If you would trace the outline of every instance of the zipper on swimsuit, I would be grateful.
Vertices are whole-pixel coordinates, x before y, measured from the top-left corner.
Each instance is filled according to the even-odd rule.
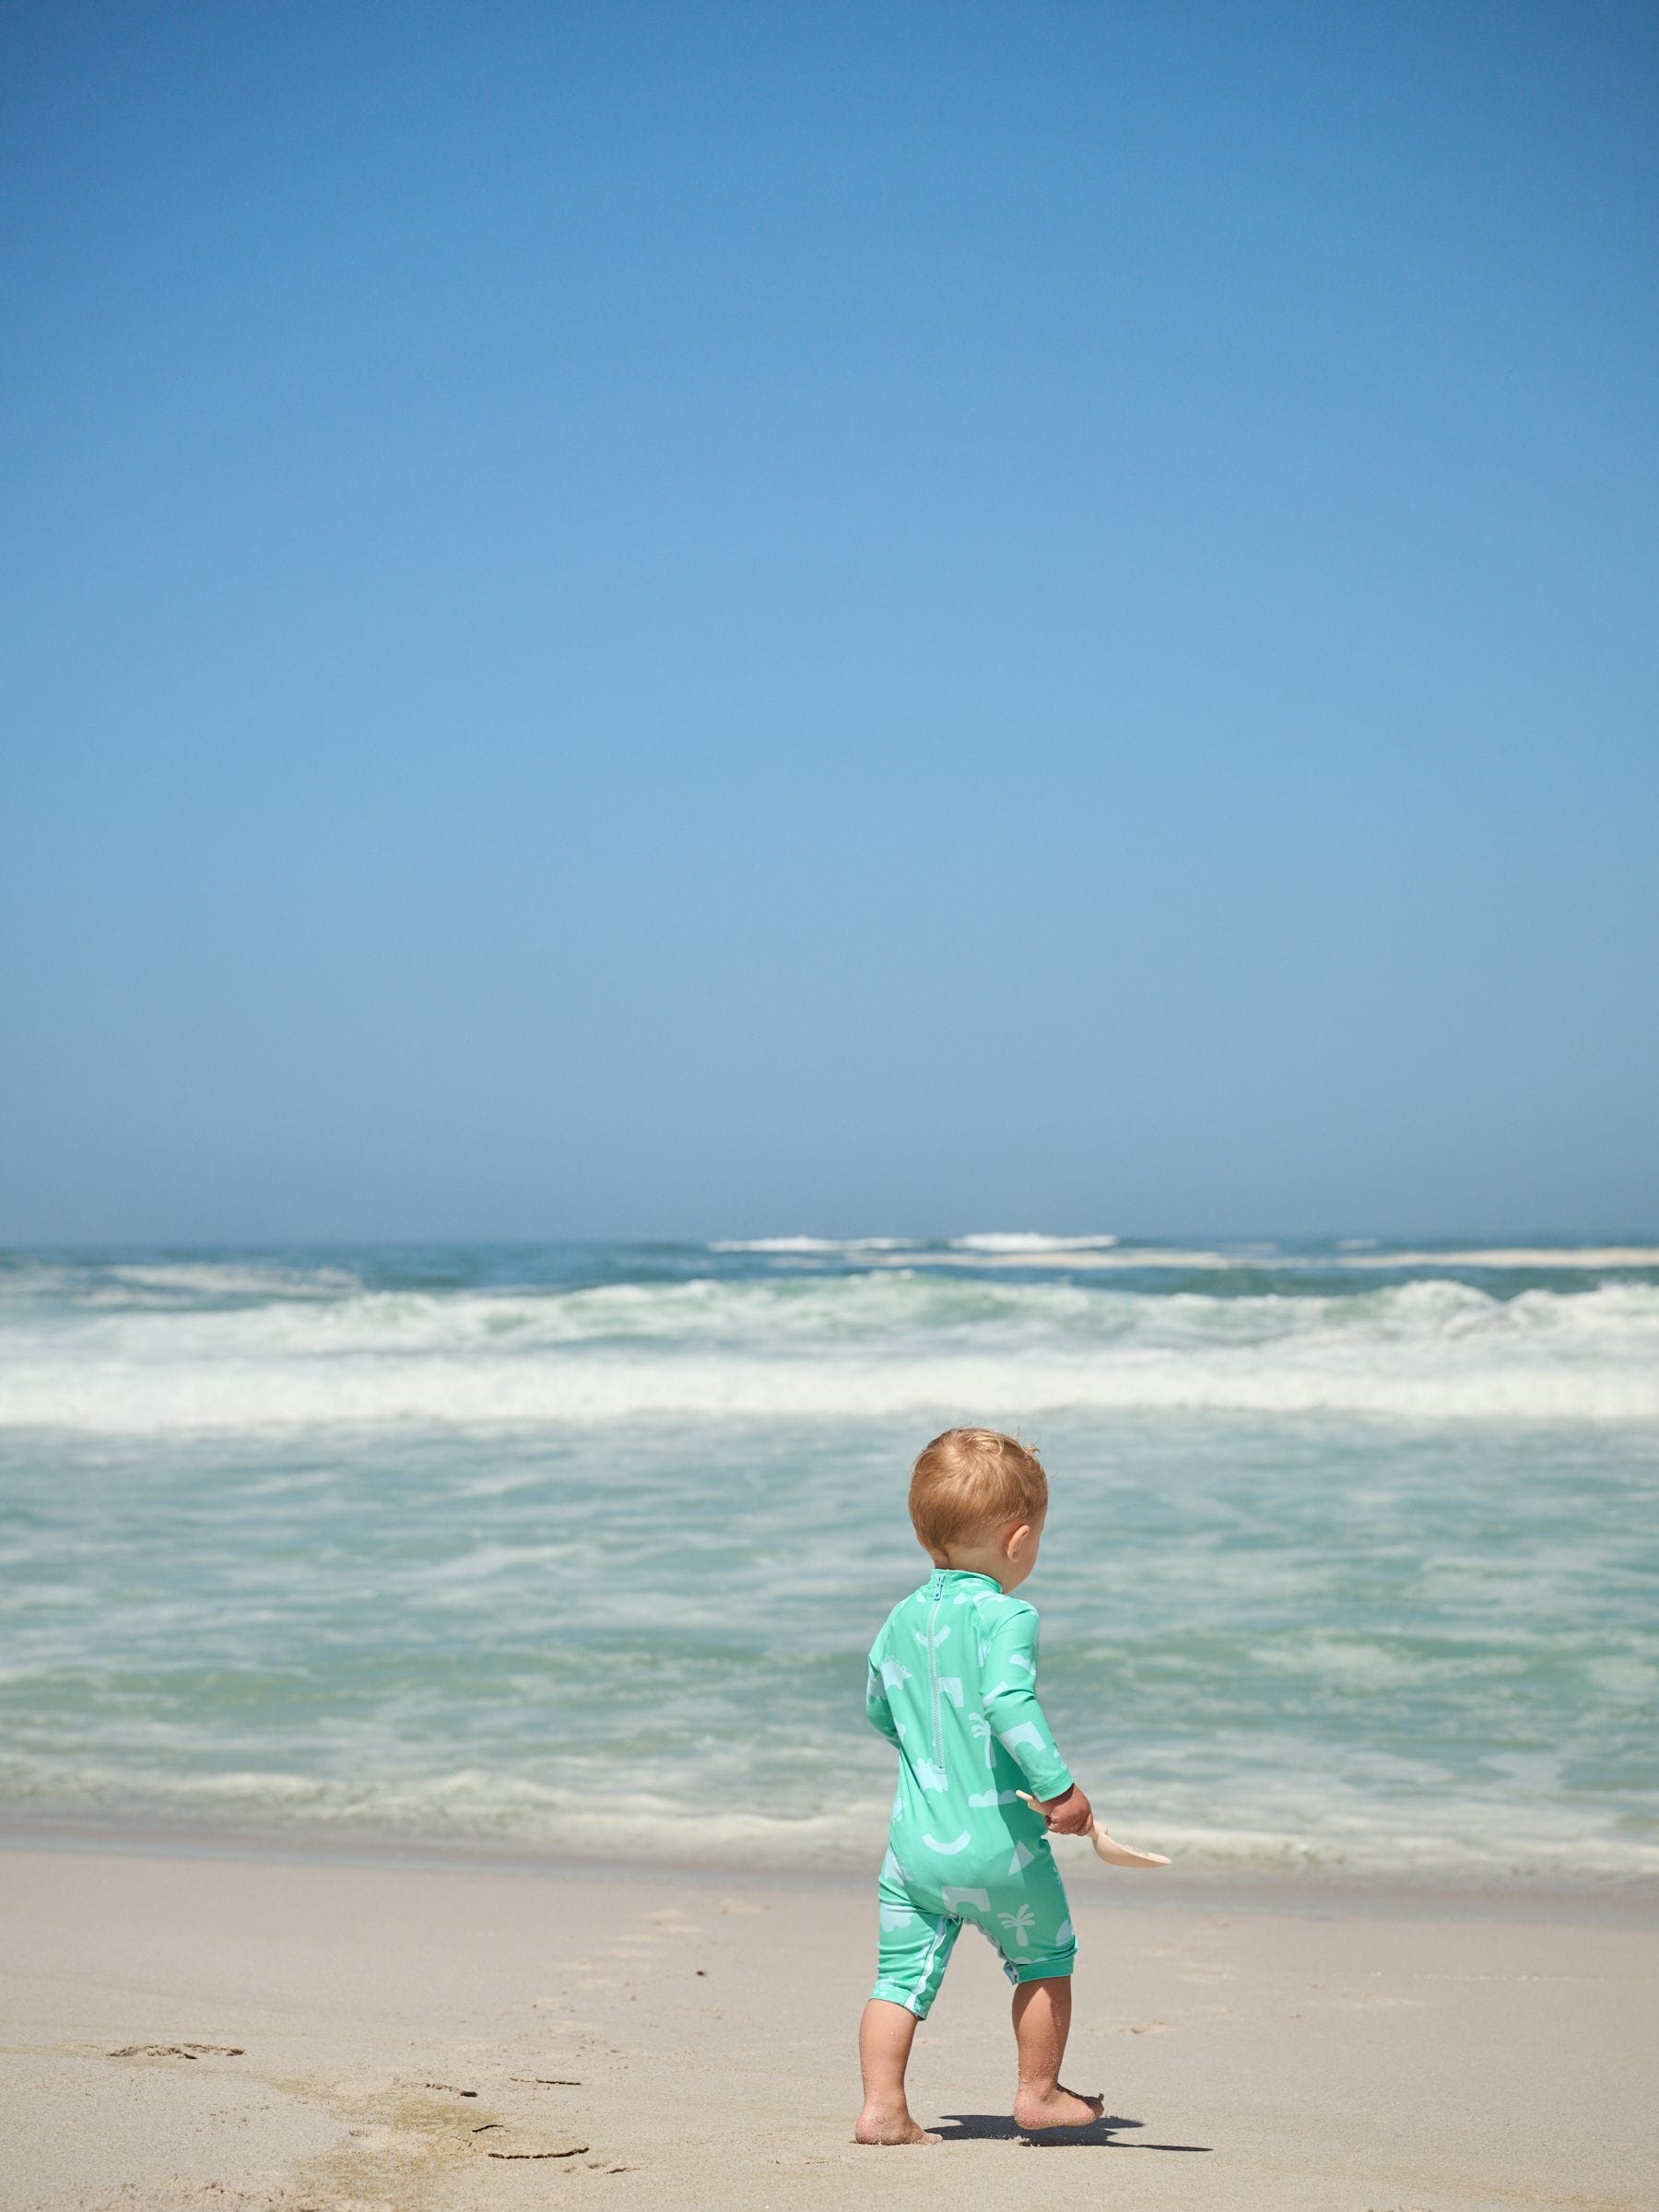
[[[945,1572],[936,1569],[932,1579],[933,1587],[928,1635],[929,1668],[935,1748],[935,1763],[943,1778],[945,1768],[939,1683],[937,1665],[936,1623],[943,1594]]]

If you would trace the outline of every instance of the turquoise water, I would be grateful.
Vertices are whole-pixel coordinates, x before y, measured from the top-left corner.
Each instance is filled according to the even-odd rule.
[[[1659,1252],[1638,1248],[1150,1247],[986,1237],[959,1242],[10,1255],[0,1262],[0,1495],[6,1581],[0,1635],[0,1790],[15,1815],[416,1836],[665,1858],[862,1864],[877,1849],[891,1786],[888,1751],[862,1723],[863,1653],[889,1604],[921,1575],[902,1507],[908,1457],[951,1419],[1016,1424],[1042,1445],[1055,1489],[1049,1540],[1030,1593],[1044,1615],[1044,1698],[1071,1762],[1121,1832],[1203,1866],[1465,1878],[1649,1880],[1659,1874]]]

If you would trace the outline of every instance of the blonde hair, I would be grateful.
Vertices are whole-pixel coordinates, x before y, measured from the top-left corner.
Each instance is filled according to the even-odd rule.
[[[910,1513],[919,1542],[933,1555],[1003,1524],[1036,1520],[1048,1505],[1048,1480],[1037,1453],[1014,1437],[983,1429],[961,1428],[947,1430],[930,1441],[913,1462],[909,1494]]]

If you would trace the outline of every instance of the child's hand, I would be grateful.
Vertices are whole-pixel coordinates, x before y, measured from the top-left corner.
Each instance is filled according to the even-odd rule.
[[[1094,1818],[1089,1800],[1075,1783],[1066,1793],[1052,1801],[1038,1801],[1037,1808],[1043,1816],[1050,1831],[1069,1835],[1088,1835],[1092,1830]]]

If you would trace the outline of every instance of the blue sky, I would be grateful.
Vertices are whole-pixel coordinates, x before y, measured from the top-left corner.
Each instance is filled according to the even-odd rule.
[[[1659,1230],[1655,385],[1658,35],[1651,10],[1610,6],[605,5],[91,6],[23,2],[2,24],[5,464],[0,1237],[11,1241],[1059,1230],[1618,1232]]]

